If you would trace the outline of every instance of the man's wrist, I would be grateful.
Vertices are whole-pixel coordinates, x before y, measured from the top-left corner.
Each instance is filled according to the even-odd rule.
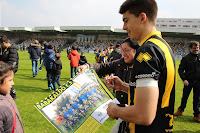
[[[128,83],[124,82],[122,82],[120,89],[121,91],[128,92],[129,87],[130,87]]]

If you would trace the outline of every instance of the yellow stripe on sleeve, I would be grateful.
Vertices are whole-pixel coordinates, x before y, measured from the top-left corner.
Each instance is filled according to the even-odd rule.
[[[175,76],[175,71],[174,64],[171,54],[168,47],[161,41],[155,38],[150,38],[152,39],[147,40],[159,46],[162,50],[163,52],[164,50],[166,60],[167,72],[167,79],[165,89],[165,91],[163,95],[162,100],[161,108],[164,108],[169,106],[170,94],[172,90],[173,86],[175,82],[174,79],[175,81],[174,74]]]

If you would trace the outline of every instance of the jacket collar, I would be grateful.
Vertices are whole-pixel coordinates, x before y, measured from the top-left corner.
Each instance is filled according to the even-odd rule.
[[[152,32],[149,34],[143,39],[139,45],[140,46],[142,46],[151,36],[156,35],[160,37],[162,37],[161,32],[159,31],[155,31],[153,32]]]

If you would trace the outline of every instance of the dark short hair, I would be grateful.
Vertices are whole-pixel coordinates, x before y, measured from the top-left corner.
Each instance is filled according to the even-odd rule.
[[[136,51],[139,47],[139,46],[138,42],[135,42],[131,41],[130,37],[126,38],[122,43],[122,44],[127,42],[131,48],[136,49]]]
[[[76,50],[76,46],[72,46],[72,50]]]
[[[2,84],[5,78],[9,76],[9,72],[8,74],[9,71],[13,71],[13,67],[10,65],[8,65],[8,64],[1,61],[0,64],[0,84]]]
[[[4,36],[0,36],[0,43],[4,43],[2,42],[8,43],[8,39],[7,36],[3,35]]]
[[[47,47],[48,49],[52,49],[53,47],[50,43]]]
[[[116,48],[121,46],[120,45],[120,44],[116,44]]]
[[[150,21],[155,23],[157,16],[158,9],[157,4],[155,0],[126,0],[121,6],[119,12],[121,14],[126,13],[124,12],[129,11],[132,15],[133,13],[136,17],[140,17],[138,16],[142,13],[145,13],[147,16],[149,20]]]
[[[192,45],[198,46],[199,44],[199,42],[197,41],[191,41],[189,44],[189,48],[192,48],[194,46]]]

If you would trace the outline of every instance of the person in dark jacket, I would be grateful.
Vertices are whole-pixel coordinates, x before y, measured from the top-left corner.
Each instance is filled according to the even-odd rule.
[[[87,63],[87,60],[84,54],[84,52],[82,52],[80,57],[79,64],[79,65],[83,65]]]
[[[121,58],[122,57],[120,44],[117,44],[116,47],[108,57],[108,61],[113,61]]]
[[[53,63],[55,59],[55,51],[53,51],[53,46],[49,44],[47,47],[47,49],[45,49],[44,54],[44,61],[47,73],[48,87],[49,91],[50,90],[53,88],[52,79],[52,73]]]
[[[84,72],[87,68],[91,67],[92,66],[99,76],[105,76],[105,75],[114,73],[117,76],[123,81],[127,83],[129,83],[131,73],[132,69],[131,67],[133,64],[133,60],[135,56],[136,52],[136,51],[139,47],[138,43],[137,42],[133,42],[129,39],[131,38],[128,38],[124,40],[121,46],[122,48],[122,54],[123,58],[115,60],[110,62],[104,63],[96,63],[83,65],[78,67],[78,71]],[[116,97],[120,104],[125,105],[123,104],[128,104],[128,94],[124,92],[120,91],[116,91]],[[126,125],[126,122],[119,119],[116,123],[116,125],[118,125],[118,122],[120,126],[115,126],[118,128],[122,126],[122,127]],[[135,86],[135,85],[130,83],[130,86]]]
[[[1,61],[6,62],[4,63],[8,63],[8,64],[13,66],[13,70],[15,74],[16,73],[18,69],[19,58],[18,53],[19,48],[15,45],[14,44],[10,44],[7,37],[4,35],[5,36],[0,36],[0,41],[2,49],[2,54],[0,60]],[[12,87],[10,93],[13,99],[16,99],[17,98],[15,89],[13,88],[15,87]]]
[[[43,41],[42,42],[42,46],[44,51],[46,50],[44,49],[48,49],[48,45],[49,45],[45,40]],[[43,54],[43,60],[41,65],[39,69],[41,72],[44,65],[44,52]]]
[[[198,109],[198,105],[200,93],[200,61],[199,46],[199,42],[195,41],[191,41],[189,45],[190,51],[190,53],[184,57],[182,58],[178,71],[181,79],[182,79],[184,86],[183,90],[183,94],[180,107],[179,107],[177,112],[173,114],[175,115],[173,116],[180,116],[184,114],[184,109],[186,108],[187,100],[192,89],[193,87],[193,105],[194,117],[194,121],[200,123],[200,110]]]
[[[55,61],[53,62],[52,75],[52,83],[55,91],[57,89],[56,82],[58,85],[59,86],[63,85],[60,83],[61,70],[62,68],[62,63],[60,59],[61,55],[60,57],[60,53],[56,53],[55,56]]]
[[[32,60],[32,67],[33,77],[35,77],[38,73],[38,63],[39,59],[41,56],[41,48],[37,46],[30,45],[28,52],[29,52],[31,60]],[[37,39],[36,41],[35,39],[34,44],[39,45],[39,43]]]
[[[9,94],[10,90],[14,84],[13,80],[14,76],[13,70],[12,66],[8,65],[7,63],[1,62],[0,63],[0,133],[24,133],[24,130],[22,120],[19,113],[17,106],[14,101]]]
[[[129,39],[131,38],[128,38],[124,40],[121,46],[122,46],[122,52],[123,58],[117,60],[111,61],[113,62],[101,63],[91,63],[84,65],[78,67],[78,71],[84,72],[87,68],[92,67],[93,67],[95,71],[96,71],[99,76],[104,76],[108,74],[114,73],[117,76],[122,80],[127,83],[129,83],[130,74],[131,70],[131,65],[132,67],[134,57],[137,49],[139,46],[137,42],[133,42]],[[128,95],[125,93],[121,91],[116,91],[116,97],[120,103],[121,104],[128,104]]]
[[[69,54],[68,59],[70,60],[71,72],[71,78],[73,78],[74,72],[76,75],[78,64],[79,64],[80,56],[78,52],[79,51],[77,51],[75,46],[72,46],[72,50]]]

